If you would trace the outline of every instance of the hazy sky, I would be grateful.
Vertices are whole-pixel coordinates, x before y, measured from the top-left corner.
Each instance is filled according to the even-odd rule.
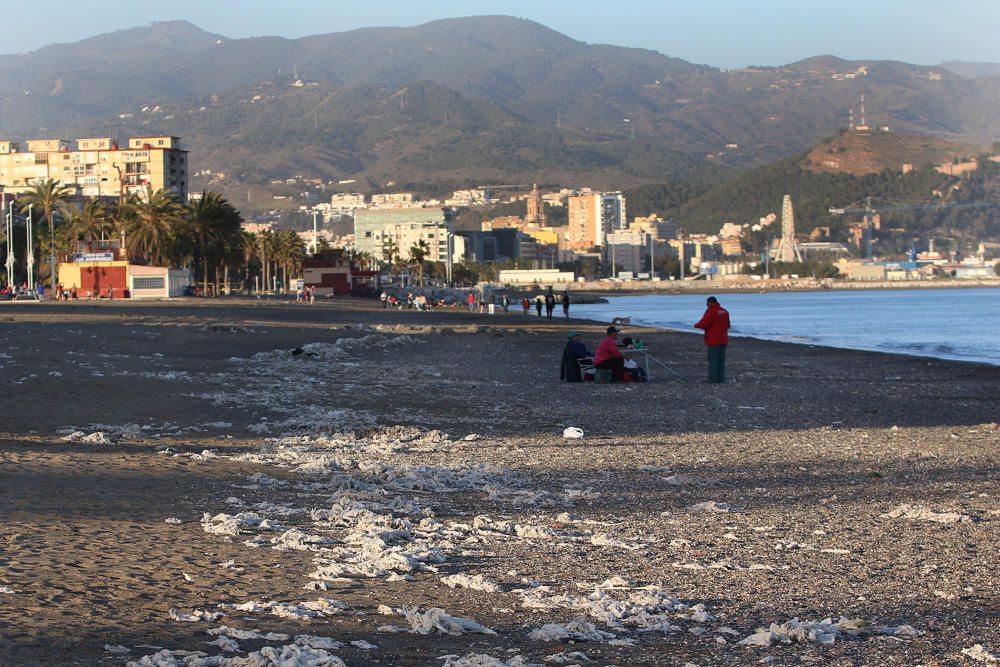
[[[296,37],[376,25],[414,25],[434,19],[479,14],[505,14],[535,20],[578,40],[648,48],[693,62],[725,67],[783,64],[814,55],[831,54],[850,59],[896,59],[918,64],[935,64],[948,60],[1000,62],[1000,0],[851,0],[825,1],[803,0],[557,0],[462,2],[455,0],[369,0],[365,2],[330,0],[104,0],[97,2],[71,2],[67,0],[35,0],[31,2],[5,2],[3,17],[6,28],[0,42],[0,54],[33,50],[50,43],[73,41],[97,34],[160,20],[186,19],[204,29],[231,37],[270,35]]]

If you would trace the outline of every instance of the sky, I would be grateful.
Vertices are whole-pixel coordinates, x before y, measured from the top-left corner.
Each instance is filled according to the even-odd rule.
[[[775,66],[826,53],[852,60],[898,60],[929,66],[948,60],[1000,63],[1000,0],[874,0],[862,1],[774,0],[516,0],[483,2],[450,0],[370,0],[366,2],[331,0],[103,0],[94,4],[64,0],[34,0],[30,2],[4,3],[4,25],[21,27],[5,30],[0,42],[0,53],[28,52],[54,42],[70,42],[103,33],[164,20],[185,19],[205,30],[232,38],[271,35],[293,38],[371,26],[408,26],[442,18],[488,14],[503,14],[534,20],[580,41],[651,49],[695,63],[731,68],[752,65]]]

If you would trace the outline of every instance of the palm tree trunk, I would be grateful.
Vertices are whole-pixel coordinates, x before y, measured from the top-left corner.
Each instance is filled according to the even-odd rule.
[[[203,296],[207,296],[208,292],[208,266],[207,257],[204,253],[202,256],[203,270]]]

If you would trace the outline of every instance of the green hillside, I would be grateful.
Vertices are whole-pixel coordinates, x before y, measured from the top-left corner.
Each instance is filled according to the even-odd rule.
[[[230,185],[267,182],[296,174],[332,180],[351,178],[371,182],[521,182],[586,183],[600,188],[672,179],[703,181],[717,180],[722,169],[698,158],[645,141],[597,138],[536,123],[484,100],[471,99],[433,83],[422,80],[392,91],[368,83],[342,87],[329,84],[296,86],[285,80],[240,90],[217,98],[159,105],[158,109],[136,114],[125,126],[119,118],[74,127],[75,134],[104,134],[114,131],[141,134],[180,134],[191,148],[191,171],[207,169],[228,174]]]
[[[755,224],[769,213],[780,214],[783,195],[792,195],[798,234],[807,234],[818,226],[831,227],[836,237],[842,238],[845,224],[860,219],[860,214],[836,215],[830,213],[829,208],[857,208],[870,196],[878,209],[925,204],[942,207],[882,213],[883,225],[889,228],[904,228],[906,235],[917,236],[931,234],[967,239],[1000,238],[1000,163],[981,158],[979,168],[960,177],[947,176],[926,165],[907,174],[892,169],[858,176],[845,173],[814,172],[803,168],[808,154],[803,153],[745,173],[689,198],[669,197],[669,192],[679,193],[676,185],[650,186],[628,191],[630,212],[638,215],[654,212],[674,219],[687,232],[715,233],[726,222]],[[668,195],[659,205],[655,203],[657,193]],[[984,203],[985,207],[963,208],[971,203]]]

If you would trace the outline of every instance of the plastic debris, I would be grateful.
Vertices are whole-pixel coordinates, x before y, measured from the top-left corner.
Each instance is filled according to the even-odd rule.
[[[972,521],[971,517],[967,515],[954,512],[949,512],[939,511],[920,505],[903,504],[895,509],[887,513],[880,515],[884,518],[899,518],[930,521],[940,523],[966,523]]]

